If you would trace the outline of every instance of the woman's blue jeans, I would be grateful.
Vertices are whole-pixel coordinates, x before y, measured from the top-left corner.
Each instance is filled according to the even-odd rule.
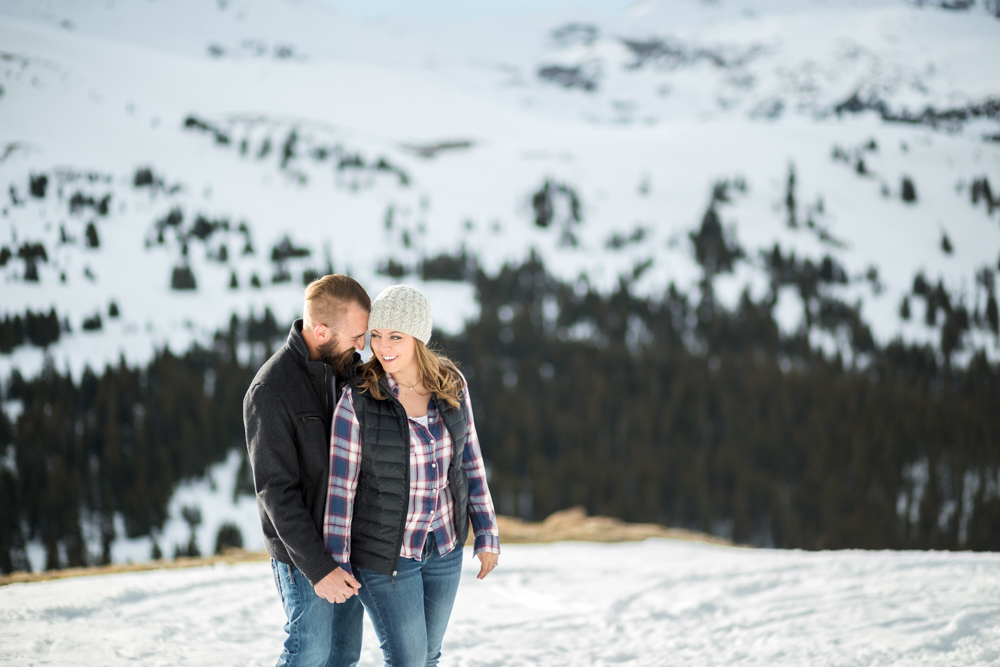
[[[353,572],[361,585],[359,596],[379,638],[386,667],[436,667],[440,658],[442,643],[454,602],[461,574],[463,550],[460,545],[443,558],[438,553],[433,533],[428,533],[420,561],[400,557],[394,586],[391,576],[371,569],[356,567]]]
[[[313,586],[297,567],[271,559],[271,563],[276,585],[280,594],[287,619],[284,628],[287,636],[276,667],[353,667],[359,662],[363,627],[363,609],[356,596],[340,604],[331,603],[316,594]]]

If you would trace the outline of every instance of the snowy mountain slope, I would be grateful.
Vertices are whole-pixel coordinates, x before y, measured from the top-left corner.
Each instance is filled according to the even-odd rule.
[[[0,220],[0,239],[13,256],[3,269],[5,312],[54,308],[74,332],[50,349],[58,367],[141,359],[167,340],[180,349],[225,323],[231,313],[270,306],[283,322],[296,313],[304,271],[349,270],[375,292],[396,278],[377,273],[391,262],[413,272],[425,258],[466,250],[489,272],[536,249],[556,274],[570,281],[582,274],[605,290],[638,273],[633,289],[655,294],[671,281],[690,291],[701,276],[691,242],[720,178],[746,184],[718,209],[748,258],[715,285],[723,301],[732,305],[745,286],[758,296],[769,287],[764,257],[775,245],[817,263],[827,254],[845,269],[849,282],[823,288],[849,303],[859,302],[878,339],[938,340],[938,329],[897,315],[919,272],[942,284],[971,311],[984,311],[989,290],[976,275],[997,270],[1000,230],[996,213],[971,199],[974,180],[1000,181],[999,145],[981,138],[997,131],[995,114],[933,125],[884,121],[874,112],[833,111],[852,95],[860,106],[884,102],[889,117],[907,110],[967,108],[996,97],[998,82],[988,69],[1000,24],[984,11],[947,12],[900,3],[746,3],[651,5],[598,25],[506,20],[490,31],[483,25],[365,23],[313,5],[258,1],[217,6],[203,3],[3,4],[4,92],[0,106],[6,148],[0,171],[11,195]],[[454,331],[477,311],[467,284],[435,283],[442,325]],[[209,51],[207,43],[243,43],[254,35],[270,45],[298,36],[291,54],[247,46],[254,54]],[[805,306],[786,288],[776,311],[787,330],[799,327]],[[41,367],[42,351],[22,346],[0,364],[31,374]],[[532,198],[550,183],[554,220],[539,227]],[[98,332],[81,332],[83,321],[107,310],[114,300],[122,315]],[[37,282],[24,281],[31,260],[16,257],[25,244],[43,244]],[[594,89],[560,85],[575,66],[584,75],[595,62]],[[197,290],[170,289],[175,268],[190,268]],[[975,329],[968,340],[995,353],[996,337]],[[31,176],[45,175],[51,184],[43,198],[30,195]],[[99,203],[110,194],[106,214],[86,203],[72,209],[77,191]],[[789,178],[793,171],[797,229],[789,228]],[[916,202],[901,201],[904,177],[915,185]],[[93,223],[101,247],[85,248],[87,224]],[[293,256],[272,262],[285,237]],[[482,63],[485,52],[518,72]],[[135,185],[142,168],[149,168],[153,184]],[[563,67],[563,74],[540,75],[546,67]],[[164,225],[175,209],[181,221]]]
[[[1000,562],[994,554],[889,552],[804,552],[743,549],[661,540],[604,545],[577,543],[506,546],[498,570],[483,582],[475,581],[476,561],[469,554],[444,647],[445,660],[455,665],[803,665],[875,664],[965,666],[995,664],[1000,657],[996,600],[1000,583]],[[137,661],[154,665],[271,665],[281,645],[283,616],[267,562],[238,565],[96,576],[0,588],[0,661],[25,664],[119,665]],[[361,665],[382,664],[377,639],[367,621]]]
[[[901,3],[792,3],[743,3],[743,12],[734,12],[736,2],[711,10],[693,3],[661,3],[633,13],[632,21],[620,21],[564,41],[552,56],[554,64],[593,72],[594,92],[603,93],[603,119],[624,122],[655,122],[665,119],[694,116],[704,118],[732,115],[776,119],[788,114],[825,118],[853,96],[864,102],[882,101],[894,112],[921,112],[926,107],[944,109],[977,104],[996,97],[995,78],[990,70],[990,54],[995,48],[996,25],[987,17],[915,10]]]
[[[216,3],[79,3],[50,1],[43,3],[6,1],[4,13],[72,31],[125,41],[173,53],[244,60],[266,58],[302,60],[331,57],[384,64],[482,95],[499,88],[512,104],[564,106],[579,118],[602,118],[614,108],[636,120],[674,118],[713,112],[754,113],[778,106],[821,114],[857,93],[864,99],[877,96],[896,108],[952,107],[997,97],[989,65],[996,53],[995,7],[988,2],[966,3],[968,11],[943,11],[932,3],[877,2],[757,0],[637,2],[621,15],[592,16],[563,10],[526,17],[495,18],[446,23],[387,17],[373,22],[352,17],[350,6],[333,13],[317,3],[241,0]],[[546,81],[592,82],[584,101],[544,93]],[[566,73],[537,77],[544,66],[581,68],[576,77]]]

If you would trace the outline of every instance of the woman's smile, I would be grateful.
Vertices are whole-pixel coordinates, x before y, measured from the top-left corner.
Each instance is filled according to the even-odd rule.
[[[396,377],[397,381],[403,380],[410,381],[414,384],[419,380],[419,374],[416,367],[415,354],[415,340],[411,335],[391,330],[380,329],[371,331],[370,340],[372,351],[379,361],[386,372],[394,375],[403,374],[403,378]]]

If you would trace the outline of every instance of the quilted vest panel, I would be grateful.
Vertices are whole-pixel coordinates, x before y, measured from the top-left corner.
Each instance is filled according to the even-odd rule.
[[[401,548],[409,498],[409,462],[410,448],[409,425],[405,410],[394,397],[384,377],[380,382],[381,391],[389,397],[385,400],[376,400],[354,386],[352,393],[355,411],[359,422],[362,446],[358,484],[355,497],[351,536],[351,561],[353,565],[391,574],[395,572]],[[468,478],[461,464],[467,437],[467,419],[464,402],[456,409],[441,401],[437,401],[439,413],[453,441],[454,453],[448,474],[454,501],[455,531],[459,539],[459,545],[463,545],[468,535]]]

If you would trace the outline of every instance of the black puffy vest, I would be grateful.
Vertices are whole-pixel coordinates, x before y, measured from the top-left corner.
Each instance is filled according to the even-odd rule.
[[[377,400],[353,386],[352,393],[354,408],[359,422],[362,446],[359,476],[355,498],[351,534],[351,561],[353,565],[392,575],[396,572],[408,509],[409,487],[410,440],[408,419],[404,407],[396,400],[384,376],[379,383],[386,400]],[[461,465],[467,436],[467,418],[464,402],[455,409],[443,401],[436,401],[439,413],[453,441],[454,451],[448,474],[449,485],[454,499],[454,519],[459,549],[465,543],[468,533],[468,505],[469,499],[468,478]]]

